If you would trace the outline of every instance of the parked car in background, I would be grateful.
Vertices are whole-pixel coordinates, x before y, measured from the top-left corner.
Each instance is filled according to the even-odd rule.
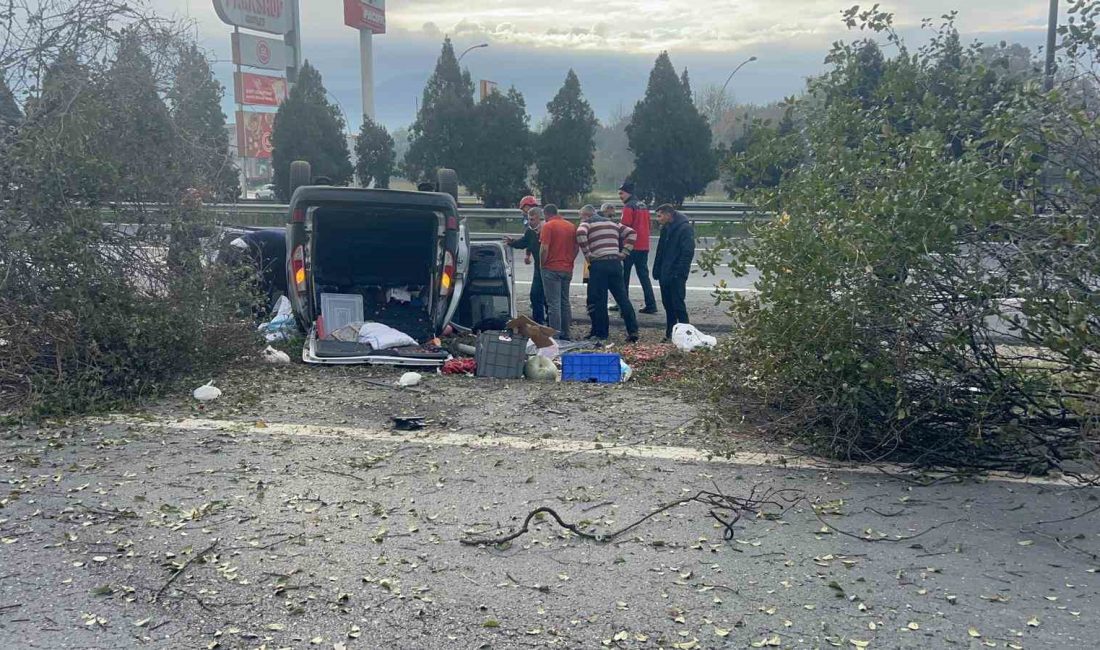
[[[255,193],[255,200],[276,201],[276,192],[274,184],[268,184],[260,187]]]

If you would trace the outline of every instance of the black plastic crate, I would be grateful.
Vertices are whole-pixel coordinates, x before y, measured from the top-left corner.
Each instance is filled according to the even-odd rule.
[[[479,336],[475,357],[477,364],[476,376],[503,379],[517,379],[522,378],[527,357],[527,339],[504,332],[484,332]]]

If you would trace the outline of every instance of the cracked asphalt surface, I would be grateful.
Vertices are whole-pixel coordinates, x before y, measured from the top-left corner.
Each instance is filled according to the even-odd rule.
[[[745,648],[749,647],[862,648],[1095,648],[1100,602],[1098,513],[1073,518],[1098,507],[1100,492],[1043,480],[932,480],[831,468],[793,469],[776,459],[790,451],[745,426],[715,425],[705,409],[665,387],[549,385],[432,376],[413,391],[393,388],[397,371],[362,368],[244,367],[217,382],[226,396],[203,410],[185,398],[157,402],[138,412],[2,431],[0,462],[7,491],[0,495],[0,648]],[[784,490],[798,501],[785,511],[738,521],[729,540],[704,504],[688,503],[669,509],[608,544],[581,539],[544,518],[507,547],[470,547],[458,540],[512,532],[535,507],[550,506],[568,522],[607,533],[702,489],[743,498],[755,488]],[[392,415],[423,415],[430,426],[412,434],[391,430]],[[738,464],[742,452],[772,452],[766,461]]]

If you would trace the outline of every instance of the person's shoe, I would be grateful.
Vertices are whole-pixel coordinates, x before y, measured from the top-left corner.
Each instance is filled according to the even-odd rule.
[[[617,305],[610,305],[608,308],[609,311],[616,312],[620,311],[619,305],[615,304]]]
[[[627,339],[628,343],[637,343],[640,339],[639,334],[635,333],[631,333],[633,334],[628,334]]]
[[[639,311],[640,314],[650,315],[654,315],[659,313],[657,307],[653,306],[649,306],[644,308]]]

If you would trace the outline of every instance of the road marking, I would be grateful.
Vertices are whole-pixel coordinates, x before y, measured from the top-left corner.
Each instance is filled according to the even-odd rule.
[[[755,293],[755,290],[750,288],[729,288],[707,287],[686,287],[687,292],[728,293]],[[581,283],[572,283],[570,288],[582,289],[588,286]],[[522,281],[516,280],[515,285],[531,286],[532,281]],[[643,288],[639,285],[630,285],[630,289],[641,291]],[[655,284],[653,287],[655,293],[660,293],[659,287]]]
[[[633,445],[623,446],[581,440],[482,435],[427,431],[408,433],[351,427],[266,422],[258,428],[255,421],[240,421],[209,419],[149,420],[124,415],[104,418],[89,418],[91,422],[142,427],[152,429],[171,429],[195,432],[219,432],[238,434],[366,441],[393,444],[414,444],[426,446],[456,447],[605,456],[643,460],[661,460],[690,463],[705,463],[793,470],[804,470],[885,476],[883,472],[902,475],[910,473],[908,469],[895,465],[881,464],[872,466],[837,462],[811,457],[795,457],[778,454],[743,452],[721,457],[710,450],[688,447]],[[1078,483],[1061,478],[1021,477],[999,472],[992,472],[981,475],[985,480],[1008,483],[1079,487]],[[927,473],[926,478],[950,478],[947,474]],[[1094,482],[1099,477],[1085,477]]]

